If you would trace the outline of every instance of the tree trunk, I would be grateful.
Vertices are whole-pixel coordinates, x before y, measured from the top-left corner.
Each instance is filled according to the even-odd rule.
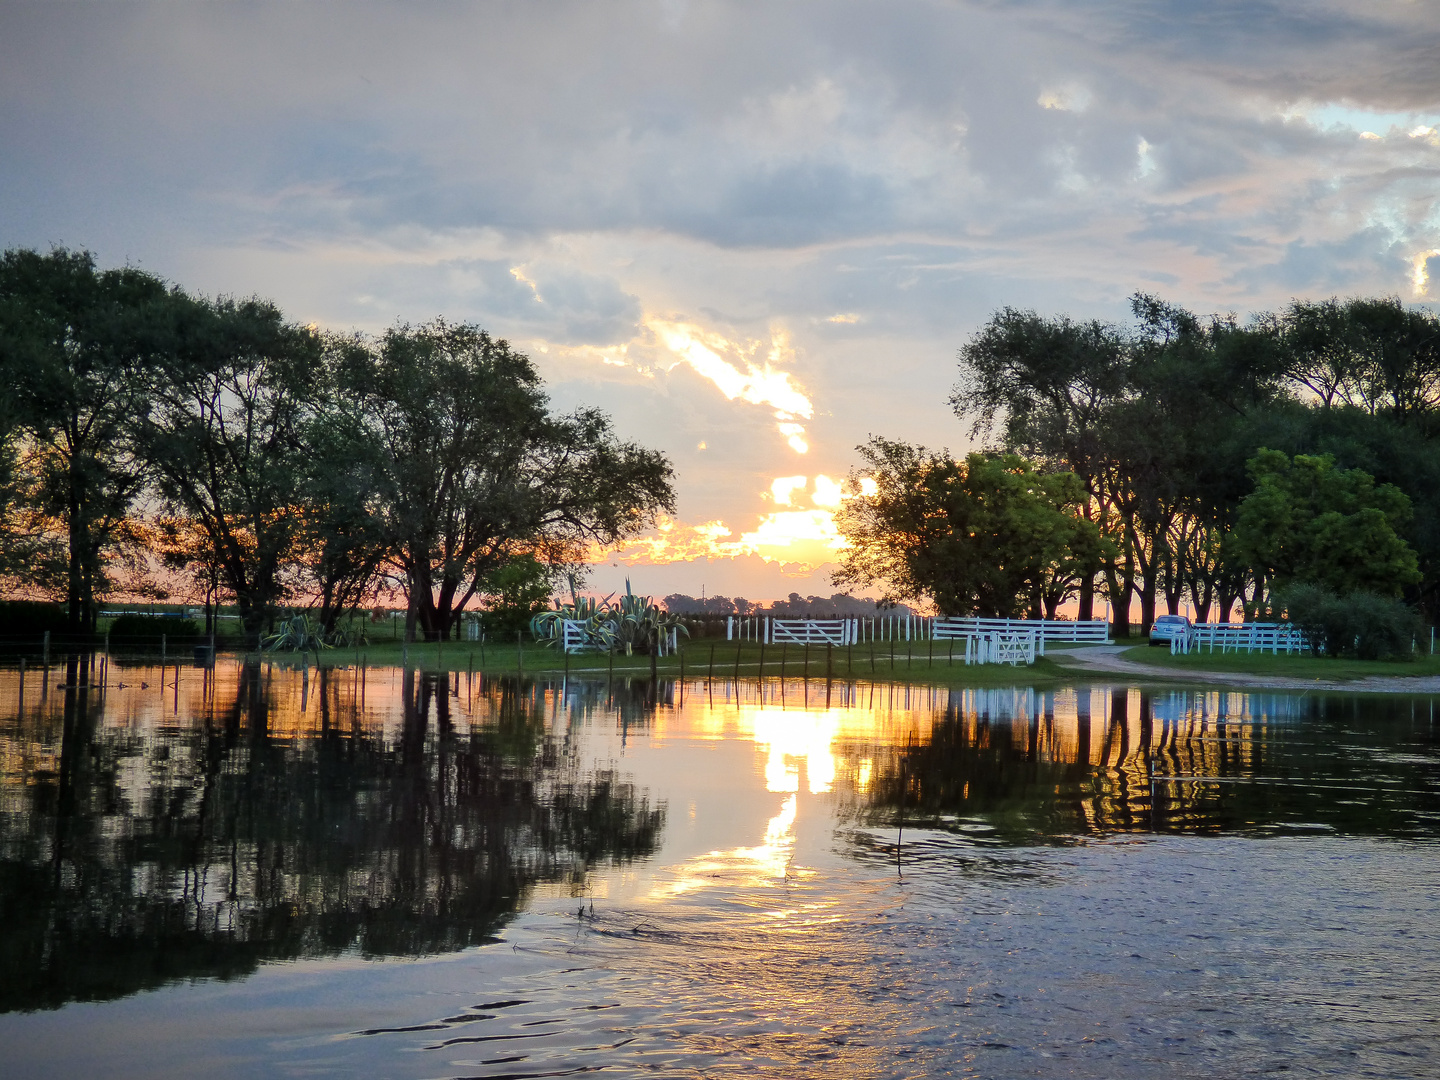
[[[1143,637],[1147,636],[1154,621],[1157,589],[1156,575],[1152,573],[1146,577],[1140,592],[1141,610],[1140,635]]]
[[[68,532],[67,619],[67,633],[77,635],[81,633],[84,625],[84,609],[82,583],[84,554],[86,549],[85,532],[82,522],[80,500],[72,494],[68,507],[69,515]],[[75,485],[72,480],[71,491],[75,492]]]
[[[1094,574],[1082,575],[1079,593],[1077,619],[1081,621],[1091,621],[1094,617]]]

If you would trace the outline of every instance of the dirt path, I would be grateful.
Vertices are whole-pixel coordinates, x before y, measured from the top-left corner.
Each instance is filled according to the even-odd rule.
[[[1440,693],[1440,676],[1375,676],[1346,680],[1304,679],[1248,673],[1169,669],[1125,659],[1122,654],[1131,646],[1087,646],[1049,652],[1046,659],[1077,671],[1124,675],[1136,678],[1208,683],[1268,689],[1317,690],[1372,693],[1431,694]]]

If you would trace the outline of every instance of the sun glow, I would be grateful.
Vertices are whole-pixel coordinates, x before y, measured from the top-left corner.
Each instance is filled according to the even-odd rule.
[[[840,481],[820,473],[812,478],[804,475],[776,477],[761,497],[778,509],[759,515],[754,529],[736,532],[720,520],[690,525],[664,517],[653,532],[631,539],[614,549],[595,549],[590,558],[594,563],[613,559],[631,565],[660,565],[702,558],[731,558],[754,555],[768,562],[810,570],[832,562],[847,545],[835,522],[835,512],[845,499],[853,497],[845,492]],[[860,494],[874,494],[874,481],[861,480]]]

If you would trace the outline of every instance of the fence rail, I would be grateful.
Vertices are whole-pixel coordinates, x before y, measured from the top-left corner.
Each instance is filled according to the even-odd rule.
[[[933,635],[937,639],[970,637],[976,635],[1034,633],[1039,641],[1105,643],[1109,641],[1109,624],[1103,620],[1072,621],[1066,620],[998,619],[973,617],[946,617],[933,620]]]
[[[804,633],[812,644],[861,644],[867,642],[896,641],[961,640],[968,636],[989,634],[1036,633],[1045,641],[1106,643],[1109,639],[1109,624],[1102,620],[1047,620],[891,615],[793,619],[770,616],[726,616],[726,640],[753,641],[759,643],[806,642],[792,635]],[[843,641],[833,637],[835,625],[847,627],[848,638]]]
[[[1183,645],[1172,644],[1172,652],[1198,651],[1202,646],[1213,652],[1218,648],[1222,653],[1232,651],[1286,653],[1309,652],[1311,648],[1308,638],[1297,626],[1281,623],[1229,623],[1203,624],[1193,625]]]

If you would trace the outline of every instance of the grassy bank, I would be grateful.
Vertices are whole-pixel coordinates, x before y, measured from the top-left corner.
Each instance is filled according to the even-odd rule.
[[[772,677],[903,682],[932,685],[1039,685],[1073,680],[1073,674],[1042,657],[1030,668],[1005,665],[965,666],[962,653],[952,661],[946,642],[896,642],[893,654],[890,642],[868,643],[831,649],[769,646],[710,639],[682,643],[681,655],[656,659],[653,671],[662,678],[689,677],[741,678]],[[557,675],[629,678],[650,676],[653,667],[649,656],[579,654],[566,657],[555,648],[531,643],[521,646],[459,642],[402,644],[384,641],[366,646],[325,650],[318,655],[320,665],[390,667],[406,664],[424,671],[474,671],[492,675]],[[301,663],[298,653],[264,654],[274,663]],[[304,661],[316,664],[316,654],[309,653]]]
[[[1340,658],[1246,652],[1217,652],[1204,651],[1172,656],[1167,648],[1140,646],[1126,650],[1122,655],[1125,659],[1178,673],[1194,673],[1198,678],[1209,672],[1256,674],[1276,677],[1327,681],[1361,679],[1371,677],[1411,677],[1440,675],[1440,656],[1423,655],[1412,661],[1366,661]]]

